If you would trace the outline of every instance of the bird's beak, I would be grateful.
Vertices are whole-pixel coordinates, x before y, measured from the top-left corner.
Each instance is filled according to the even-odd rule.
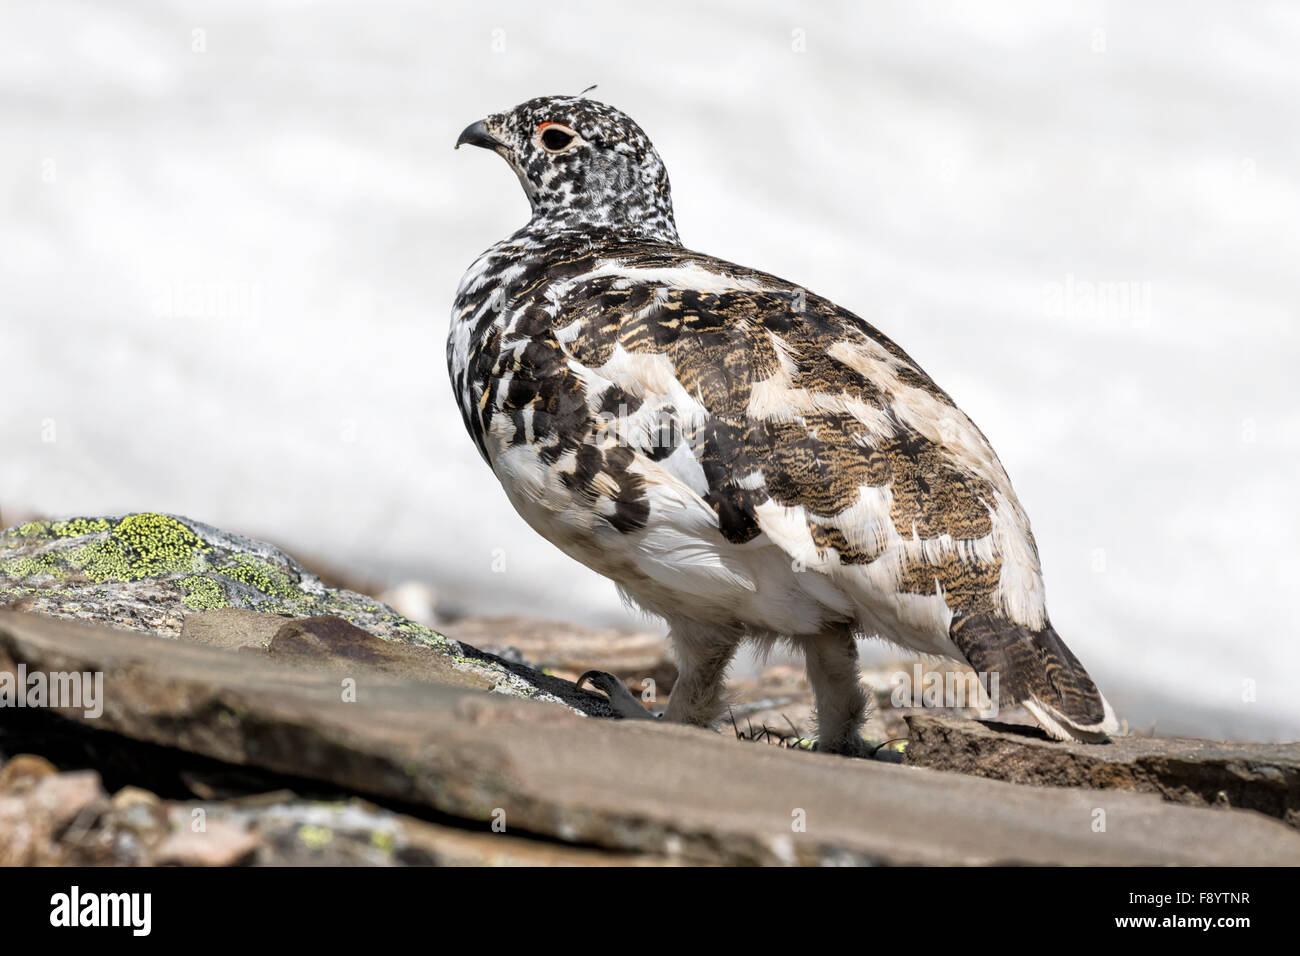
[[[456,149],[464,144],[468,144],[493,150],[503,148],[504,144],[493,136],[488,130],[484,121],[478,121],[466,127],[459,136],[456,143]]]

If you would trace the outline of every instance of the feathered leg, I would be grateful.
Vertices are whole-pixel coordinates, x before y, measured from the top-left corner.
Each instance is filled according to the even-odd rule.
[[[691,622],[670,621],[670,635],[676,654],[679,674],[673,688],[664,717],[670,721],[705,726],[711,725],[720,717],[725,706],[723,695],[724,675],[741,641],[742,633],[739,628],[705,628]]]
[[[867,697],[859,679],[857,646],[851,632],[845,628],[823,634],[804,642],[807,675],[813,688],[818,727],[818,750],[825,752],[854,756],[870,756],[872,749],[862,738],[859,731],[867,716]]]

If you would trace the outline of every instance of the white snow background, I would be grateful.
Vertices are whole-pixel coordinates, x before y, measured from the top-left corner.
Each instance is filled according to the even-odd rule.
[[[969,413],[997,448],[1034,523],[1055,624],[1130,723],[1163,731],[1271,739],[1300,737],[1297,514],[1300,204],[1300,6],[1283,3],[856,3],[659,2],[633,9],[604,3],[91,2],[5,0],[0,30],[0,508],[62,517],[157,509],[187,515],[393,582],[418,577],[470,611],[539,613],[594,623],[632,620],[610,584],[564,557],[521,523],[464,432],[447,381],[443,344],[457,278],[478,252],[523,223],[528,207],[514,177],[496,156],[451,147],[465,124],[533,96],[583,90],[628,111],[650,135],[670,168],[680,231],[689,246],[773,272],[849,306],[898,341]]]

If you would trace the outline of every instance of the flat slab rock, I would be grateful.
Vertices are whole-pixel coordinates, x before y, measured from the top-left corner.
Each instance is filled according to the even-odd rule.
[[[488,834],[495,819],[509,835],[677,862],[740,864],[912,863],[1169,864],[1300,864],[1300,833],[1257,812],[1176,806],[1153,794],[1026,786],[918,768],[755,746],[707,731],[646,721],[588,720],[563,706],[398,675],[388,662],[303,664],[324,646],[356,638],[313,629],[286,638],[286,659],[266,649],[231,650],[35,615],[0,611],[0,670],[96,671],[104,674],[104,711],[96,718],[75,707],[57,712],[93,732],[107,732],[240,765],[323,782],[375,800],[422,806]]]
[[[1036,728],[931,716],[907,717],[910,733],[905,759],[908,765],[933,768],[1019,784],[1149,792],[1183,805],[1242,808],[1259,811],[1300,829],[1300,743],[1272,744],[1234,744],[1195,739],[1134,735],[1114,738],[1108,745],[1053,742]]]

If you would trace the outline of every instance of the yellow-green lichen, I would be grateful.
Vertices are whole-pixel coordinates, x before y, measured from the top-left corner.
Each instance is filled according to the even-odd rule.
[[[209,578],[197,575],[192,575],[178,581],[177,585],[186,593],[181,602],[193,610],[212,610],[228,606],[229,604],[224,590],[219,583]]]
[[[387,854],[391,854],[395,851],[396,842],[393,834],[385,831],[375,831],[371,833],[370,840],[371,844],[381,851]]]
[[[223,727],[234,729],[239,729],[247,714],[247,708],[240,706],[220,706],[213,717],[216,723]]]
[[[302,590],[290,576],[280,569],[266,562],[249,555],[236,555],[236,565],[217,569],[223,575],[248,586],[266,595],[286,600],[297,600],[304,597]]]
[[[310,849],[318,851],[326,847],[333,840],[333,832],[327,827],[306,824],[299,827],[297,835],[300,841]]]
[[[52,522],[49,526],[49,533],[60,538],[78,537],[84,535],[104,532],[110,530],[112,524],[104,519],[95,519],[76,518],[68,520]]]
[[[111,527],[111,523],[104,519],[74,518],[60,521],[33,521],[22,524],[13,529],[13,533],[22,538],[68,538],[108,531]]]
[[[79,568],[93,581],[133,581],[164,574],[190,571],[194,568],[195,560],[210,548],[182,522],[164,515],[146,513],[128,516],[112,526],[108,538],[65,553],[66,561]]]
[[[436,647],[446,647],[449,643],[445,636],[428,627],[409,620],[390,612],[381,614],[381,621],[392,628],[392,630],[402,635]]]
[[[61,581],[66,575],[65,563],[56,555],[47,554],[33,557],[24,557],[0,561],[0,577],[20,580],[31,577],[50,576]]]

